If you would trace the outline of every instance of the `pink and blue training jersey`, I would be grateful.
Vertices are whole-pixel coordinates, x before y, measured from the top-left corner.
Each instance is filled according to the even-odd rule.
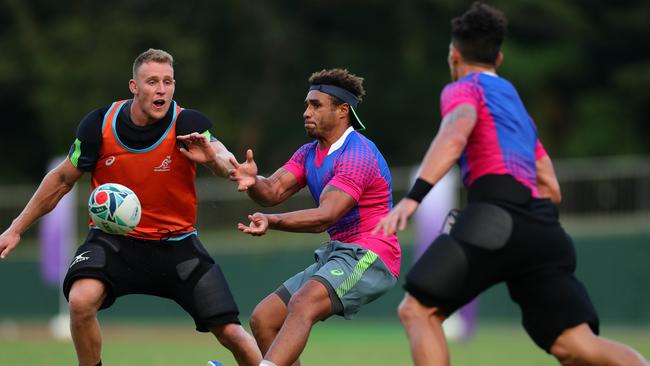
[[[441,111],[443,118],[461,104],[471,104],[477,110],[477,122],[469,137],[466,147],[459,161],[463,182],[468,188],[479,177],[489,174],[507,174],[512,176],[531,190],[533,197],[539,197],[536,175],[536,160],[547,155],[538,138],[536,126],[526,110],[515,88],[510,82],[492,73],[472,73],[446,86],[441,95]]]
[[[283,167],[296,176],[300,189],[307,185],[314,200],[319,203],[322,190],[328,185],[338,188],[353,197],[358,204],[327,229],[332,240],[357,244],[377,254],[395,276],[399,276],[401,249],[396,235],[385,236],[381,233],[372,236],[371,232],[378,223],[392,208],[392,188],[390,172],[387,163],[373,142],[350,127],[328,150],[321,150],[316,141],[303,145]]]

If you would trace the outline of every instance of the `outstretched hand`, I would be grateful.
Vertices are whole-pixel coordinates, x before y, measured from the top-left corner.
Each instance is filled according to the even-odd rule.
[[[17,246],[21,239],[20,235],[9,229],[6,229],[0,236],[0,259],[5,259],[13,249]]]
[[[268,218],[262,213],[257,212],[252,215],[247,215],[250,222],[248,226],[238,222],[238,228],[241,232],[249,234],[255,236],[261,236],[265,234],[268,228],[269,224]]]
[[[179,149],[184,156],[190,160],[200,164],[205,164],[209,165],[217,163],[217,152],[210,142],[208,137],[197,132],[193,132],[192,134],[177,136],[177,140],[181,143]],[[238,165],[237,161],[233,157],[228,159],[228,161],[235,169]]]
[[[408,219],[415,211],[420,204],[416,201],[408,198],[404,198],[396,205],[393,208],[375,227],[372,232],[373,235],[381,231],[382,231],[385,236],[393,235],[398,229],[402,231],[406,228]]]
[[[236,165],[235,168],[229,171],[229,178],[230,180],[238,183],[238,191],[242,192],[247,190],[256,183],[257,179],[257,167],[253,157],[253,151],[249,148],[246,153],[246,160],[244,163]]]

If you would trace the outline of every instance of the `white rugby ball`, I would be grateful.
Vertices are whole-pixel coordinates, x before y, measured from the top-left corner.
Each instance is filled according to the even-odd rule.
[[[141,217],[141,206],[137,195],[130,189],[122,185],[115,183],[107,183],[99,186],[90,194],[88,205],[88,209],[90,217],[96,227],[107,233],[118,235],[128,234],[135,229],[139,222]]]

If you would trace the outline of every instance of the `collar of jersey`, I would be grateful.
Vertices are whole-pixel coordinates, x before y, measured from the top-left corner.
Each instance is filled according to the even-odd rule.
[[[350,133],[354,131],[354,129],[351,125],[342,135],[338,140],[331,145],[328,151],[327,155],[331,154],[340,148],[341,148],[347,137]]]
[[[175,121],[177,117],[176,102],[172,101],[170,108],[172,108],[172,119],[167,128],[163,134],[155,143],[148,147],[143,149],[137,149],[131,148],[122,142],[118,135],[116,126],[119,113],[122,107],[128,103],[123,103],[116,108],[118,108],[114,115],[113,120],[111,121],[113,133],[116,140],[120,146],[130,152],[137,153],[142,153],[150,151],[157,147],[165,138],[169,132]]]

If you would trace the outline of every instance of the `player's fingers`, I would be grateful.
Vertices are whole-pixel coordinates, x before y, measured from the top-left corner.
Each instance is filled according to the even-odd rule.
[[[252,163],[253,161],[253,153],[252,149],[248,149],[246,152],[246,159],[248,163]]]
[[[395,231],[396,223],[396,219],[394,214],[393,213],[388,219],[385,225],[384,226],[384,235],[387,236],[392,235]]]
[[[408,217],[405,215],[400,215],[399,220],[399,230],[402,231],[406,228]]]
[[[190,158],[190,154],[188,150],[183,147],[179,147],[179,149],[180,153],[186,157]]]
[[[0,255],[0,259],[5,259],[9,254],[11,250],[8,246],[7,248],[6,248],[2,251]]]
[[[238,229],[245,232],[249,232],[251,228],[249,225],[244,225],[246,224],[239,223],[238,225]]]

